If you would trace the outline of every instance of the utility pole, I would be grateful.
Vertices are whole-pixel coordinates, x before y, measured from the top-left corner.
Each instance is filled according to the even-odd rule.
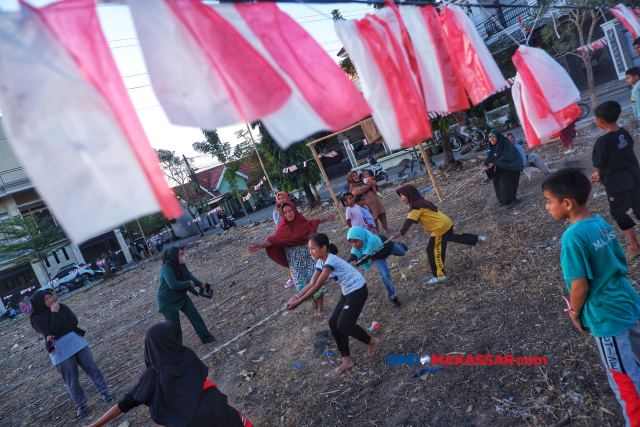
[[[198,183],[196,177],[195,172],[191,167],[185,155],[183,153],[183,158],[186,165],[188,172],[189,170],[189,175],[191,179],[196,185],[195,189],[197,194],[200,196],[200,191]]]
[[[271,188],[274,195],[275,197],[276,193],[275,190],[273,186],[267,173],[266,169],[259,153],[253,137],[250,128],[248,124],[246,124],[247,129],[248,131],[255,150],[258,158],[261,164],[262,168]]]

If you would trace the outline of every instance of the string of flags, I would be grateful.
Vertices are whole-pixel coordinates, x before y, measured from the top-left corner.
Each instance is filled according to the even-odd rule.
[[[254,186],[254,190],[256,191],[260,189],[263,184],[266,180],[266,176],[263,176],[263,177],[258,184]]]
[[[593,51],[601,49],[606,46],[608,42],[607,41],[606,37],[604,37],[600,39],[581,47],[574,49],[574,51],[580,51],[584,52],[589,51]]]

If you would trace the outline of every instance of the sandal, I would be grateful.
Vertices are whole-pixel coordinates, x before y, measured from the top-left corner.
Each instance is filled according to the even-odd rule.
[[[324,311],[320,314],[317,315],[322,318],[327,317],[331,314],[327,311]]]

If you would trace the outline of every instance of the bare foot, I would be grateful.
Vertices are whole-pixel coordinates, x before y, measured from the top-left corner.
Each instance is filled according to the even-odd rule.
[[[317,314],[319,317],[326,317],[330,315],[330,313],[326,311],[322,310],[320,311],[318,311]]]
[[[344,357],[341,365],[332,371],[331,376],[335,377],[339,375],[346,370],[353,367],[355,365],[354,364],[350,357],[346,361]]]
[[[372,337],[370,342],[368,345],[368,349],[364,356],[366,358],[372,358],[376,354],[379,341],[377,338]]]
[[[633,259],[634,258],[638,256],[640,256],[640,247],[635,249],[631,248],[626,252],[626,256],[627,260]]]

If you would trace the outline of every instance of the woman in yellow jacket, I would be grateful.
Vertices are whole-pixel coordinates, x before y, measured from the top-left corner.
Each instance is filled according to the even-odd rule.
[[[451,219],[441,212],[433,203],[424,199],[413,185],[408,184],[398,188],[396,191],[404,203],[410,206],[410,212],[402,227],[393,237],[397,238],[405,234],[413,224],[418,222],[426,231],[432,233],[426,251],[434,277],[427,283],[432,284],[446,279],[447,277],[444,271],[444,266],[447,241],[474,246],[485,241],[485,237],[466,233],[454,233]]]

